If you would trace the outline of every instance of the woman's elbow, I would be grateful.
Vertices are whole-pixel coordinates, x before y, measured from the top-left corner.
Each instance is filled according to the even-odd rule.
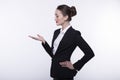
[[[91,52],[91,57],[92,59],[95,55],[94,52]]]
[[[95,55],[93,51],[89,51],[85,53],[88,53],[86,54],[89,58],[93,58]]]

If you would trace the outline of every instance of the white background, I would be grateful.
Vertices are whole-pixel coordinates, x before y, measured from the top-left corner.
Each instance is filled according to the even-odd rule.
[[[51,42],[54,30],[61,27],[56,26],[54,19],[55,18],[54,13],[57,6],[61,4],[66,4],[70,6],[75,6],[77,10],[77,15],[73,18],[71,23],[73,27],[81,32],[85,40],[86,40],[93,50],[95,54],[95,57],[88,62],[78,73],[75,78],[75,80],[120,80],[120,47],[119,49],[120,43],[120,14],[120,1],[118,0],[50,0],[0,0],[0,80],[53,80],[50,76],[50,69],[51,59],[47,53],[45,51],[41,45],[41,42],[36,41],[29,38],[28,35],[36,36],[36,34],[41,34],[51,46]],[[77,47],[73,54],[71,59],[73,63],[80,59],[83,55],[82,51],[78,48]]]

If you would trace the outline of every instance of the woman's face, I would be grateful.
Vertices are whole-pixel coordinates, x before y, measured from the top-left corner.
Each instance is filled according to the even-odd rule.
[[[55,17],[56,25],[58,26],[64,24],[67,19],[67,16],[63,16],[62,12],[60,10],[56,9],[55,13]]]

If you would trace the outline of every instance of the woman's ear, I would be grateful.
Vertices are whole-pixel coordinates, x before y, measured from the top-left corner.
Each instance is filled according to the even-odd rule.
[[[64,20],[67,21],[68,19],[68,15],[66,15],[65,17],[64,15]]]

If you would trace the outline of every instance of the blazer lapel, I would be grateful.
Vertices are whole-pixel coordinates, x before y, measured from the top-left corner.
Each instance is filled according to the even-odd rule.
[[[60,28],[59,30],[57,30],[54,34],[52,41],[52,47],[53,49],[53,44],[55,40],[58,36],[60,32]]]
[[[62,46],[63,48],[62,43],[66,40],[68,39],[65,39],[69,37],[67,36],[69,36],[71,31],[69,31],[73,28],[71,26],[66,32],[63,37],[59,44],[59,45],[55,54],[56,56],[56,52],[58,54],[57,52],[61,49]]]

